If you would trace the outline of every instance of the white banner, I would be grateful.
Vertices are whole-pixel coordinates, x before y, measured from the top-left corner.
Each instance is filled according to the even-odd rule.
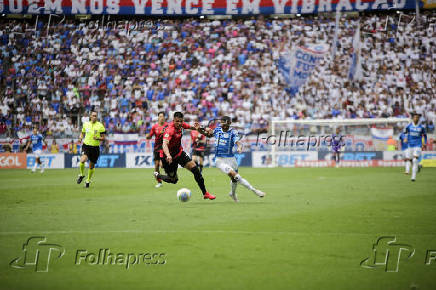
[[[126,168],[154,168],[153,153],[126,153]]]
[[[295,167],[295,162],[298,160],[304,161],[309,160],[318,160],[318,152],[314,151],[290,151],[286,152],[276,152],[277,167]],[[270,152],[260,151],[253,151],[252,154],[252,163],[253,167],[267,167],[271,166],[272,158]]]
[[[389,137],[394,137],[394,132],[393,128],[372,128],[370,129],[372,137],[375,139],[388,140]]]
[[[281,56],[279,60],[278,67],[285,81],[289,85],[290,93],[293,95],[297,94],[299,89],[307,80],[310,76],[320,60],[324,58],[329,49],[329,45],[325,44],[320,44],[316,45],[311,45],[308,47],[295,47],[290,53],[286,53]]]
[[[383,154],[383,160],[389,161],[390,160],[403,160],[404,158],[404,152],[402,151],[384,151]],[[436,151],[422,151],[421,155],[421,159],[426,160],[436,160]]]
[[[41,162],[44,163],[46,169],[62,169],[65,167],[64,164],[65,157],[64,159],[64,154],[41,154],[40,157]],[[27,168],[29,169],[33,168],[34,165],[36,161],[36,155],[32,154],[27,154]]]

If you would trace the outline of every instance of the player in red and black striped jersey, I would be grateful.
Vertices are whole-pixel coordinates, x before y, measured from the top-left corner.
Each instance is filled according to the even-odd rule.
[[[183,129],[198,130],[199,126],[198,123],[193,127],[183,121],[183,113],[179,112],[175,112],[173,121],[168,125],[164,131],[162,149],[160,155],[163,167],[167,175],[161,175],[155,171],[155,176],[166,182],[176,184],[178,180],[177,171],[179,165],[180,165],[193,173],[195,179],[203,194],[203,198],[212,200],[216,198],[212,194],[208,193],[205,186],[203,177],[198,167],[185,152],[181,144],[181,140],[183,135]]]
[[[200,173],[202,173],[204,158],[206,146],[206,138],[207,137],[202,134],[195,130],[196,131],[192,130],[194,131],[191,131],[191,138],[192,144],[191,142],[192,150],[192,160],[196,163],[200,170]]]
[[[165,113],[163,112],[159,112],[158,115],[158,123],[154,124],[151,129],[149,133],[146,135],[146,139],[151,139],[154,135],[155,137],[155,141],[153,151],[155,168],[155,172],[160,173],[160,172],[159,168],[161,167],[160,152],[161,148],[162,150],[163,137],[163,133],[164,129],[168,126],[168,124],[165,120]],[[162,180],[157,178],[155,174],[155,177],[158,183],[155,187],[157,188],[161,186],[162,186]]]

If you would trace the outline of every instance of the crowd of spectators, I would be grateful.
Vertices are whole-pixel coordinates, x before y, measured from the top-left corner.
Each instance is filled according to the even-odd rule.
[[[49,31],[46,22],[40,21],[36,26],[20,20],[0,19],[0,136],[25,136],[35,123],[46,136],[70,138],[79,134],[81,122],[87,119],[87,112],[93,107],[98,110],[108,132],[133,133],[145,134],[161,112],[184,111],[188,120],[208,121],[221,115],[228,115],[234,118],[236,126],[248,133],[266,130],[272,118],[282,119],[291,118],[298,119],[408,117],[411,111],[421,112],[430,127],[436,118],[436,77],[435,12],[426,11],[421,14],[421,26],[417,27],[408,14],[368,14],[354,18],[344,15],[340,21],[336,54],[334,58],[328,53],[296,96],[291,96],[285,91],[286,85],[277,67],[277,62],[281,54],[295,46],[322,43],[332,44],[335,32],[335,18],[316,15],[286,19],[275,19],[262,17],[227,20],[187,19],[170,19],[143,21],[131,20],[120,26],[118,22],[79,22],[70,18],[59,24],[52,22]],[[357,82],[350,81],[347,76],[353,50],[352,39],[359,22],[362,33],[362,78]]]

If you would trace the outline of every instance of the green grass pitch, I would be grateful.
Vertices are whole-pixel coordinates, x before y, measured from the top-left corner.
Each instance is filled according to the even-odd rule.
[[[163,188],[155,189],[151,170],[121,169],[97,169],[91,187],[87,189],[75,183],[77,169],[48,170],[43,174],[32,174],[27,170],[0,170],[0,289],[283,289],[436,289],[436,169],[426,168],[419,174],[415,183],[402,173],[403,168],[256,169],[240,168],[241,175],[268,194],[262,200],[239,184],[237,189],[240,203],[236,204],[228,196],[230,186],[228,178],[215,168],[205,168],[204,173],[207,189],[218,197],[215,201],[203,200],[191,173],[183,169],[178,170],[180,179],[177,185],[164,184]],[[100,249],[107,249],[113,254],[120,254],[116,265],[96,260]],[[192,199],[186,203],[178,202],[175,191],[185,186],[192,190]],[[397,240],[388,246],[378,245],[374,255],[373,246],[379,237],[394,236]],[[45,237],[46,241],[23,250],[23,244],[31,237]],[[380,265],[372,267],[361,267],[362,260],[376,256]],[[36,272],[35,255],[39,256],[38,267],[44,269],[43,262],[48,261],[47,272]],[[27,253],[26,262],[20,261],[22,268],[12,267],[14,258],[23,258]],[[127,270],[125,260],[130,253],[132,263]],[[163,254],[162,260],[151,258],[152,253]],[[387,256],[389,260],[385,266],[382,260]],[[64,254],[59,258],[60,250],[62,246]],[[146,264],[151,261],[166,264]],[[77,264],[77,251],[81,253]]]

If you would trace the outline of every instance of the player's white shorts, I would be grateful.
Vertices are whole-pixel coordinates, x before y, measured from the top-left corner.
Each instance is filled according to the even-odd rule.
[[[415,157],[418,158],[421,156],[422,148],[420,147],[409,147],[409,148],[405,150],[405,159],[411,159]]]
[[[34,150],[33,153],[36,157],[40,157],[42,153],[42,150],[38,149],[39,150]]]
[[[236,172],[238,171],[238,165],[235,157],[216,157],[216,161],[215,163],[217,168],[219,168],[223,173],[227,174],[232,170]]]

